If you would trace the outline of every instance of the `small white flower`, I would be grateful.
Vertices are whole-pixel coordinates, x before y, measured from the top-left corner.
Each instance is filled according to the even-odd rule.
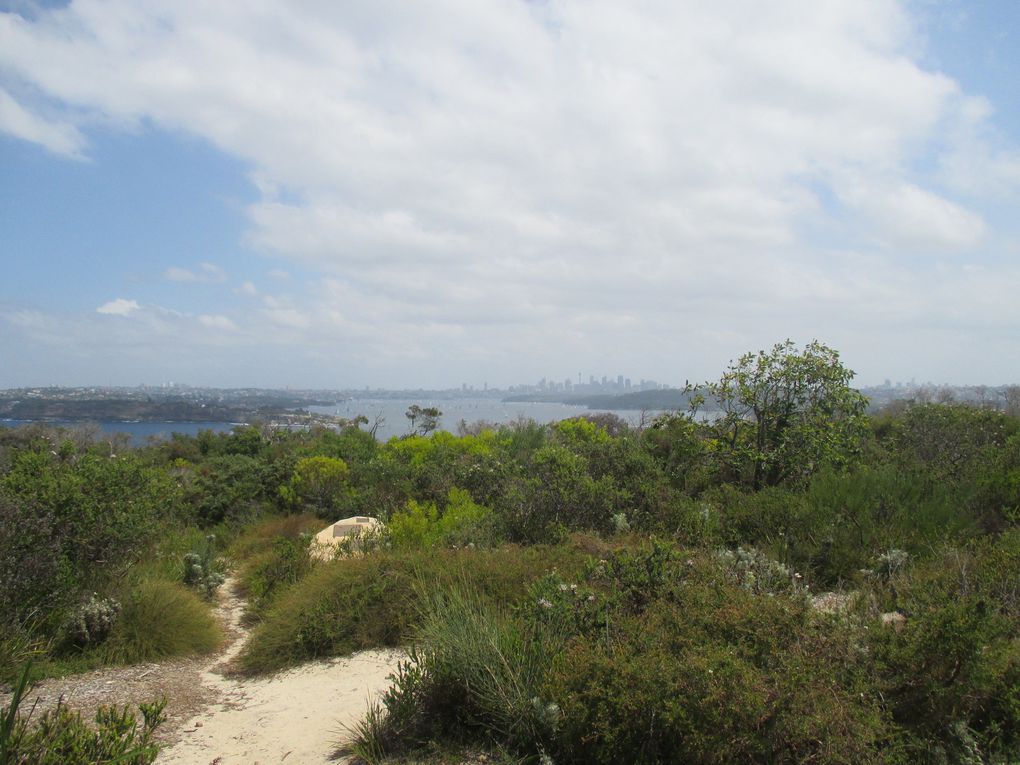
[[[552,603],[548,600],[544,598],[540,598],[538,601],[538,605],[546,609],[552,608]]]

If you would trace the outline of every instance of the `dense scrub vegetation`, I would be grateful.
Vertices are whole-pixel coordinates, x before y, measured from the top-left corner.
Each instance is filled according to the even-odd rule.
[[[562,762],[1013,762],[1020,751],[1020,421],[999,411],[956,404],[909,403],[869,417],[837,355],[822,345],[783,345],[738,359],[719,381],[700,388],[722,405],[723,415],[704,421],[695,411],[667,414],[642,430],[602,415],[544,426],[528,421],[378,442],[362,430],[285,432],[249,427],[126,450],[37,429],[0,432],[0,672],[11,682],[27,655],[43,654],[43,672],[208,649],[215,641],[203,604],[228,559],[249,602],[253,631],[241,668],[254,673],[373,646],[411,645],[395,684],[360,729],[355,748],[366,760],[380,761],[444,741]],[[387,530],[322,562],[309,555],[310,534],[328,522],[353,514],[379,517]],[[184,558],[202,574],[188,587]]]

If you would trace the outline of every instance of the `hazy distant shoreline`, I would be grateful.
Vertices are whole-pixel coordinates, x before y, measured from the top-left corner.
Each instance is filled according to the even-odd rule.
[[[369,419],[369,427],[378,419],[377,438],[384,441],[408,433],[408,422],[404,413],[411,404],[435,405],[442,411],[439,429],[455,433],[460,422],[472,423],[483,421],[497,426],[508,424],[521,418],[547,423],[593,413],[610,412],[635,425],[639,424],[642,410],[635,410],[590,408],[581,404],[546,401],[504,401],[499,399],[469,398],[434,400],[424,397],[400,399],[351,399],[328,405],[311,405],[303,408],[314,414],[350,419],[363,415]],[[152,437],[169,438],[171,433],[177,432],[192,436],[203,430],[228,431],[239,425],[259,421],[269,421],[273,418],[266,413],[260,416],[231,418],[219,420],[129,419],[102,417],[72,419],[64,417],[34,418],[30,417],[14,418],[7,416],[0,420],[0,426],[14,427],[36,423],[50,426],[71,428],[94,425],[104,434],[127,433],[134,444],[140,444]],[[644,410],[646,417],[657,412]]]

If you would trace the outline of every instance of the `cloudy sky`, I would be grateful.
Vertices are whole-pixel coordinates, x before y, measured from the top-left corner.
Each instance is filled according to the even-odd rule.
[[[640,0],[366,0],[219,0],[86,0],[69,4],[0,0],[0,386],[159,383],[320,387],[493,385],[616,373],[677,383],[716,377],[732,357],[785,339],[822,341],[840,350],[862,384],[896,380],[999,384],[1020,382],[1020,9],[1015,0]]]

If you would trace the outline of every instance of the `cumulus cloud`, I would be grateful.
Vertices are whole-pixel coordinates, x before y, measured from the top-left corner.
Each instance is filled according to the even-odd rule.
[[[1010,147],[988,139],[992,113],[948,76],[921,66],[909,5],[891,0],[653,3],[583,2],[361,2],[291,6],[256,0],[238,14],[235,4],[79,0],[33,19],[0,14],[0,71],[67,108],[55,126],[86,120],[129,127],[144,123],[196,135],[249,164],[257,200],[247,208],[250,247],[319,276],[284,298],[263,295],[248,281],[237,292],[256,300],[241,327],[258,326],[279,342],[340,345],[367,363],[449,353],[464,369],[483,364],[518,372],[521,354],[541,363],[586,364],[604,354],[699,359],[702,367],[683,374],[708,374],[736,352],[796,333],[816,333],[834,302],[854,316],[882,308],[890,293],[853,270],[862,261],[904,290],[895,297],[936,323],[947,309],[923,299],[916,287],[942,278],[915,255],[967,256],[989,241],[988,222],[960,190],[975,186],[962,170],[969,156],[1000,167],[997,186],[1017,188]],[[221,283],[227,275],[214,265],[166,268],[164,278],[179,283]],[[916,170],[918,157],[935,153],[944,183]],[[286,269],[268,273],[284,287]],[[219,318],[212,307],[197,323]]]
[[[0,131],[21,139],[38,144],[52,153],[80,159],[85,143],[84,137],[76,127],[69,123],[49,120],[25,108],[4,88],[0,86]]]
[[[118,298],[101,305],[95,311],[100,314],[122,316],[126,317],[141,309],[137,301],[122,298]]]
[[[848,191],[847,200],[872,223],[875,235],[894,247],[929,251],[968,250],[979,244],[986,231],[986,226],[981,216],[941,196],[909,183],[903,182],[887,185],[880,182],[863,184]]]

